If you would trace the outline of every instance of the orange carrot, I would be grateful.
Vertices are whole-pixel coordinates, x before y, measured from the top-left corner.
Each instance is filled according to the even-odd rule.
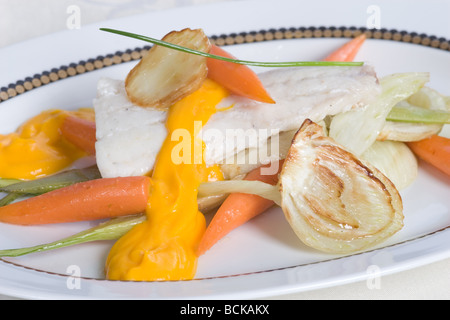
[[[433,135],[432,137],[416,142],[411,142],[407,144],[415,154],[424,161],[432,165],[444,173],[450,176],[450,139],[437,135]]]
[[[73,116],[68,116],[64,121],[61,127],[61,132],[64,137],[70,142],[85,152],[90,155],[95,155],[96,131],[96,127],[95,122]]]
[[[201,256],[227,234],[273,206],[274,202],[256,195],[235,193],[228,196],[213,218],[206,231],[197,249],[196,254]],[[261,174],[261,169],[265,167],[258,168],[252,171],[246,176],[245,180],[254,181],[260,181],[274,185],[278,182],[278,175],[282,168],[283,161],[279,161],[279,171],[273,175],[265,175]]]
[[[208,58],[208,77],[225,87],[231,92],[237,95],[243,96],[258,101],[273,104],[275,103],[266,90],[258,77],[248,66],[220,60]],[[218,56],[235,59],[233,56],[218,46],[212,45],[210,53]]]
[[[353,61],[366,39],[366,34],[361,34],[345,44],[334,52],[324,59],[324,61],[331,61],[348,62]]]
[[[109,178],[93,180],[76,184],[41,195],[8,205],[4,207],[0,208],[0,222],[18,225],[37,225],[63,223],[98,220],[141,213],[145,211],[150,190],[150,177],[140,177]]]

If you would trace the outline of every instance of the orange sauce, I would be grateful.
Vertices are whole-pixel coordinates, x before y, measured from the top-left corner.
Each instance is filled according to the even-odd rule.
[[[167,122],[168,136],[161,149],[152,174],[152,185],[146,213],[147,221],[135,227],[117,242],[110,251],[106,264],[106,270],[107,278],[111,280],[144,281],[188,280],[194,278],[197,267],[197,258],[195,251],[198,244],[206,229],[205,218],[198,208],[197,200],[198,188],[201,183],[210,180],[223,179],[219,166],[208,167],[203,160],[204,144],[201,138],[197,136],[200,122],[200,129],[217,110],[216,105],[229,94],[226,90],[211,80],[206,80],[202,88],[178,102],[170,108]]]
[[[90,109],[82,109],[72,112],[57,110],[52,110],[46,111],[32,118],[22,125],[16,132],[4,135],[0,135],[0,178],[31,180],[56,173],[68,167],[77,160],[85,156],[85,154],[63,138],[60,131],[60,128],[66,116],[70,114],[89,119],[94,119],[94,112]]]

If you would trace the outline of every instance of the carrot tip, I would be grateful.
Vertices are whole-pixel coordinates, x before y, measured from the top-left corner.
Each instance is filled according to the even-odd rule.
[[[360,49],[363,44],[368,37],[364,33],[354,38],[332,53],[323,60],[325,61],[353,61]]]
[[[208,77],[222,85],[232,93],[241,96],[257,101],[270,104],[275,104],[275,102],[266,90],[255,72],[247,66],[243,65],[238,65],[231,62],[227,62],[209,58],[208,61]],[[212,45],[210,52],[211,54],[228,58],[235,58],[229,53],[216,45]]]

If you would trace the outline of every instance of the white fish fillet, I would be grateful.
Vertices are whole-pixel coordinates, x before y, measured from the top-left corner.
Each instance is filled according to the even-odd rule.
[[[97,97],[94,101],[94,107],[96,118],[97,141],[96,146],[96,152],[97,164],[103,177],[107,178],[112,177],[137,176],[146,174],[153,168],[156,157],[167,135],[165,124],[167,116],[166,112],[148,108],[143,108],[132,104],[127,97],[123,81],[104,78],[99,81]]]
[[[297,130],[307,118],[317,123],[321,121],[328,115],[333,115],[351,110],[351,109],[365,106],[376,98],[382,92],[373,68],[369,66],[362,67],[312,67],[281,69],[276,69],[259,75],[260,79],[271,96],[276,101],[276,105],[261,103],[241,98],[234,98],[234,107],[228,111],[215,114],[204,127],[205,132],[212,129],[220,131],[223,136],[230,136],[233,129],[243,132],[258,133],[258,144],[267,140],[267,129],[281,132]],[[205,158],[208,163],[221,163],[230,156],[243,150],[242,143],[230,143],[230,139],[226,139],[226,143],[219,144],[204,133],[203,138],[206,145],[206,151]],[[252,139],[244,146],[248,148],[254,148],[256,139]]]
[[[277,69],[260,74],[260,78],[267,90],[277,102],[275,105],[261,103],[233,96],[226,98],[218,107],[235,106],[229,110],[216,113],[205,126],[201,134],[206,146],[205,159],[206,163],[224,163],[229,154],[236,154],[248,148],[255,148],[262,142],[266,142],[268,137],[277,133],[298,129],[306,118],[318,123],[327,116],[336,114],[367,105],[377,97],[381,91],[376,74],[371,66],[361,67],[314,67]],[[167,134],[165,127],[166,112],[135,106],[127,100],[123,82],[110,79],[101,79],[98,86],[98,96],[94,103],[97,128],[97,162],[103,177],[109,177],[142,175],[152,170],[157,155]],[[250,133],[254,139],[247,139],[244,144],[229,139],[217,140],[218,136],[234,135],[239,132]]]

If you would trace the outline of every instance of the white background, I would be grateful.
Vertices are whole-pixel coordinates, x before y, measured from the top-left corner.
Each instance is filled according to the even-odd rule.
[[[25,40],[67,29],[67,8],[71,5],[76,5],[82,10],[81,21],[82,25],[118,18],[144,12],[169,9],[174,7],[198,5],[233,0],[13,0],[0,0],[0,48]],[[450,299],[450,259],[398,274],[382,277],[379,288],[370,289],[366,282],[357,283],[283,297],[273,297],[277,299]],[[0,299],[6,300],[14,298],[0,296]]]

